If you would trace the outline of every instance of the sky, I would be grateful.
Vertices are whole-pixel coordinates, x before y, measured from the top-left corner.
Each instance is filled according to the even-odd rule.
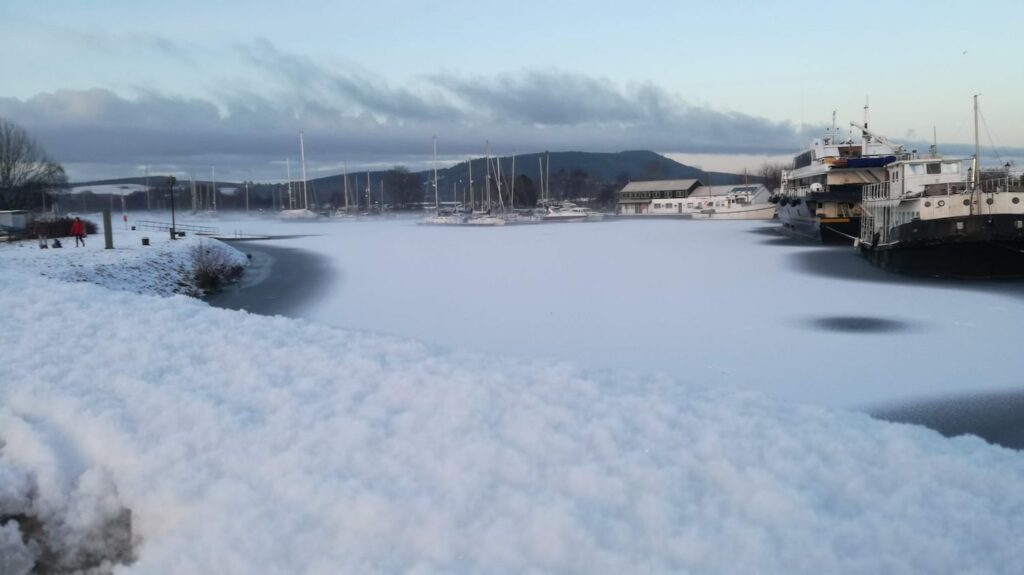
[[[0,5],[0,35],[19,50],[0,60],[0,115],[25,127],[67,168],[72,180],[139,175],[143,170],[208,173],[213,165],[226,179],[283,179],[285,159],[299,157],[298,132],[304,131],[308,163],[314,176],[337,172],[343,162],[357,170],[401,163],[420,168],[430,163],[432,135],[438,137],[440,158],[447,163],[484,152],[487,141],[496,153],[566,150],[606,151],[649,149],[710,169],[755,169],[762,161],[791,155],[829,123],[835,109],[839,126],[862,120],[868,102],[870,127],[892,138],[926,146],[934,130],[941,147],[959,153],[973,140],[971,96],[980,93],[984,120],[981,139],[993,161],[1024,155],[1024,109],[1017,103],[1024,84],[1024,63],[1014,22],[1024,24],[1024,8],[1018,2],[978,2],[971,8],[942,2],[770,3],[725,1],[711,3],[578,1],[450,2],[177,1],[173,2],[6,0]]]

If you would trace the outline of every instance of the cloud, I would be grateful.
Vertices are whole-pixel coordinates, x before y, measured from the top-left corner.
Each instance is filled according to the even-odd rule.
[[[106,89],[68,90],[37,94],[26,99],[0,98],[0,115],[18,122],[34,133],[53,155],[67,164],[120,166],[163,163],[177,166],[221,164],[256,167],[296,154],[298,131],[305,130],[310,159],[338,161],[355,156],[380,161],[430,154],[431,136],[438,135],[444,154],[480,154],[489,139],[498,151],[553,149],[601,151],[648,149],[670,152],[737,153],[779,153],[792,151],[804,139],[791,124],[693,105],[651,82],[621,85],[608,79],[555,70],[530,70],[493,76],[468,76],[446,73],[418,77],[398,86],[350,61],[327,64],[280,50],[264,39],[236,47],[250,74],[260,77],[259,89],[243,87],[253,82],[222,82],[217,94],[205,97],[178,97],[146,90],[129,97]]]

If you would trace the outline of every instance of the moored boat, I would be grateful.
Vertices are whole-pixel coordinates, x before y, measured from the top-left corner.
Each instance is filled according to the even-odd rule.
[[[864,212],[858,246],[861,252],[869,261],[887,270],[913,275],[962,278],[1007,278],[1024,277],[1024,183],[1019,176],[1011,175],[1008,164],[999,170],[983,170],[980,165],[980,152],[976,141],[974,157],[968,158],[940,156],[934,148],[926,158],[912,154],[888,165],[886,181],[865,187],[863,204]]]
[[[785,232],[817,243],[853,243],[860,234],[861,202],[864,185],[885,181],[885,167],[903,153],[902,147],[869,130],[866,121],[863,125],[850,123],[861,131],[861,141],[856,143],[849,139],[842,142],[833,117],[833,125],[824,137],[813,140],[808,148],[794,158],[794,168],[783,172],[780,193],[772,199],[778,205],[777,214]]]

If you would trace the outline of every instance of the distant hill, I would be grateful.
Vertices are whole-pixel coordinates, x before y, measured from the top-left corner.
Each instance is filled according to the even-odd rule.
[[[697,168],[680,163],[654,152],[641,150],[611,153],[573,152],[530,153],[515,156],[515,175],[525,174],[535,182],[539,181],[540,164],[538,160],[550,157],[549,173],[553,177],[560,171],[570,172],[580,169],[598,182],[611,183],[623,178],[627,181],[638,181],[662,179],[680,179],[697,178],[707,184],[709,174],[713,184],[725,184],[742,183],[745,176],[720,172],[705,172]],[[469,178],[468,162],[462,162],[453,166],[437,170],[439,179],[446,182],[459,181],[466,182]],[[318,189],[336,189],[342,185],[340,174],[311,180]],[[484,158],[476,158],[472,160],[474,182],[482,184],[486,171]],[[512,168],[512,157],[503,155],[500,159],[503,176],[509,176]],[[354,177],[360,178],[361,186],[365,186],[365,172],[350,175],[350,186]],[[371,179],[378,181],[383,172],[370,172]],[[418,173],[425,178],[432,178],[432,171],[425,170]]]

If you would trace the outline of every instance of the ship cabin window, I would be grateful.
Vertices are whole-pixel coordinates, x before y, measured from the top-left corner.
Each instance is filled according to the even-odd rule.
[[[937,174],[941,174],[941,164],[939,163],[934,162],[926,164],[926,173],[930,175]]]
[[[943,162],[941,168],[942,174],[956,174],[960,173],[960,162]]]
[[[907,167],[911,175],[920,175],[925,173],[925,168],[923,164],[909,164]]]

